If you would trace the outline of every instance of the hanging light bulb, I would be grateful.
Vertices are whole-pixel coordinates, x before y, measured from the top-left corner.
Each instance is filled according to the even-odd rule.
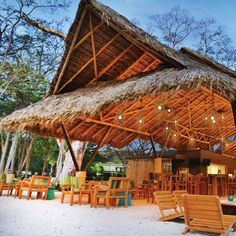
[[[121,114],[118,115],[118,120],[122,120],[123,118]]]
[[[141,118],[139,118],[138,123],[141,124],[143,123],[141,122],[143,122]]]
[[[216,123],[216,120],[214,119],[213,118],[212,123]]]
[[[215,118],[212,114],[211,119],[212,121],[216,119]]]
[[[177,120],[174,120],[174,123],[177,124]]]
[[[160,112],[162,109],[162,107],[160,103],[157,107],[157,108]]]
[[[193,142],[195,140],[192,138],[190,138],[190,141]]]
[[[167,126],[164,128],[167,130],[169,130],[169,127]]]
[[[206,122],[208,119],[208,117],[205,117]]]
[[[169,114],[171,112],[171,108],[168,108],[167,111]]]
[[[225,118],[223,114],[221,117],[222,120],[225,120],[223,119]]]
[[[178,135],[175,133],[172,135],[175,137]]]

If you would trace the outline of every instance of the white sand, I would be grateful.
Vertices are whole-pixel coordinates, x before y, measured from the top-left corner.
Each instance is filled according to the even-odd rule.
[[[0,235],[6,236],[13,235],[26,236],[30,235],[37,236],[66,235],[75,236],[88,236],[93,235],[110,236],[126,236],[124,235],[147,236],[175,236],[182,235],[184,228],[184,223],[162,222],[156,220],[159,218],[159,213],[156,206],[152,204],[139,205],[126,208],[122,207],[118,208],[113,208],[107,209],[103,207],[100,207],[96,209],[92,208],[88,205],[77,205],[69,206],[68,201],[63,204],[59,202],[60,193],[57,193],[56,200],[26,200],[25,196],[22,200],[15,199],[11,196],[7,198],[4,194],[0,199]],[[189,236],[210,235],[211,234],[189,233],[186,235]],[[236,233],[230,232],[230,236],[236,235]]]

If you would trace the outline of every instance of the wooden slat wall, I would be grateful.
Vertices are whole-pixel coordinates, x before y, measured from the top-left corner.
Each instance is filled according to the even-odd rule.
[[[143,180],[147,180],[148,179],[148,175],[150,172],[154,172],[154,159],[149,160],[145,159],[140,159],[142,160],[128,160],[127,171],[127,177],[130,178],[131,181],[135,181],[135,183],[142,183]]]

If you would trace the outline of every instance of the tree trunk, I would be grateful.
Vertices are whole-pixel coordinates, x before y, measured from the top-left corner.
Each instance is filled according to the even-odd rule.
[[[49,148],[45,158],[44,161],[42,172],[42,174],[43,176],[46,168],[47,162],[49,156],[49,152],[50,148]]]
[[[8,158],[6,164],[5,169],[5,173],[8,173],[9,170],[11,174],[12,173],[14,172],[14,162],[16,154],[17,147],[18,135],[19,134],[15,133],[12,139],[12,144],[10,149]]]
[[[62,171],[59,177],[60,181],[61,182],[64,178],[65,177],[75,172],[75,169],[73,161],[70,153],[69,150],[66,153],[65,161],[63,167]],[[72,143],[72,147],[74,151],[79,167],[81,167],[82,162],[85,151],[86,150],[87,142],[77,141],[73,141]]]
[[[56,169],[56,174],[55,183],[57,183],[61,174],[64,161],[65,161],[66,150],[65,149],[65,140],[61,140],[57,139],[57,143],[59,147],[59,152],[57,160]]]
[[[2,149],[2,152],[0,164],[0,173],[3,172],[4,168],[5,159],[7,152],[8,147],[10,139],[10,133],[7,133],[6,139]]]
[[[35,139],[36,138],[32,137],[30,144],[27,150],[26,156],[23,162],[21,167],[20,167],[18,175],[20,175],[21,172],[25,164],[26,164],[26,169],[25,176],[29,175],[28,174],[27,172],[28,172],[30,161],[33,148],[33,144]]]

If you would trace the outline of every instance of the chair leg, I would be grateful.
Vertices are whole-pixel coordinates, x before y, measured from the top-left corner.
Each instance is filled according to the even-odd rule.
[[[31,196],[31,191],[29,189],[27,195],[27,200],[29,200]]]
[[[65,202],[64,201],[65,194],[62,192],[61,197],[61,203]]]
[[[74,200],[74,193],[72,191],[70,194],[70,204],[72,207]]]
[[[23,190],[21,188],[19,191],[19,195],[18,196],[20,200],[22,198],[22,194]]]
[[[109,209],[110,207],[110,201],[109,197],[106,197],[106,208]]]

